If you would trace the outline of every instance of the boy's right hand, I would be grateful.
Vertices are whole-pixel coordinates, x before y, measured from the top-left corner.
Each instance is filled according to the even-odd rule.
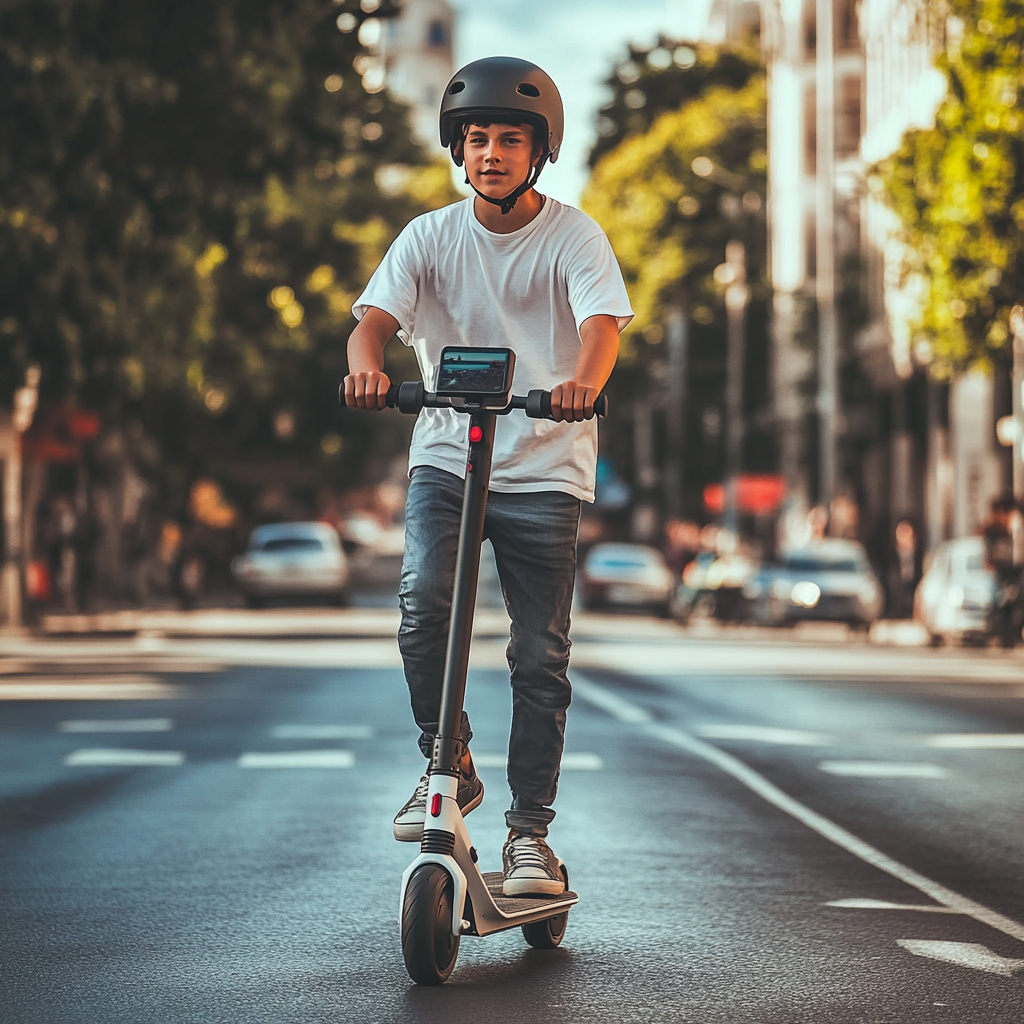
[[[380,410],[387,407],[386,402],[387,393],[391,383],[386,374],[381,371],[365,371],[347,375],[344,379],[345,406],[371,410]]]

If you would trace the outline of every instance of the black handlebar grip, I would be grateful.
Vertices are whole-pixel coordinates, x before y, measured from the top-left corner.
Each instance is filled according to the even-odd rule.
[[[388,408],[395,408],[399,399],[399,385],[395,384],[391,384],[388,389],[386,399],[386,404]]]
[[[407,381],[397,385],[397,406],[402,413],[417,414],[423,409],[425,388],[421,381]]]
[[[526,414],[529,418],[550,419],[552,415],[551,394],[548,390],[529,390],[526,400],[525,407]],[[609,407],[607,394],[602,393],[596,398],[594,406],[595,415],[602,417],[607,416]]]

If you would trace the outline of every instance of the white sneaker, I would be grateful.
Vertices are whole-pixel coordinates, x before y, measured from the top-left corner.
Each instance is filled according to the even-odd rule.
[[[393,833],[396,840],[406,842],[419,842],[422,838],[426,813],[426,801],[429,783],[429,774],[424,774],[420,779],[412,795],[399,811],[394,820]],[[484,795],[484,788],[474,769],[472,776],[460,775],[457,793],[457,801],[464,817],[481,803]]]
[[[507,896],[524,896],[557,895],[566,890],[566,884],[561,869],[561,863],[543,839],[511,831],[502,851],[503,865],[503,893]]]

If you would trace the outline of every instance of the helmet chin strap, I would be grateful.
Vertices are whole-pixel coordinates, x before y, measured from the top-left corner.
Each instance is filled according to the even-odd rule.
[[[545,163],[548,158],[547,153],[541,157],[532,173],[528,174],[527,179],[515,189],[503,198],[497,199],[488,196],[481,192],[470,180],[467,169],[466,178],[466,184],[470,185],[480,198],[491,205],[498,206],[502,215],[506,215],[512,211],[520,197],[533,188]]]

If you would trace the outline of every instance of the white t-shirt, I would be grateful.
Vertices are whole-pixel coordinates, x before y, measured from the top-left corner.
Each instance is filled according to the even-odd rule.
[[[593,314],[616,316],[620,332],[633,316],[620,271],[606,236],[590,216],[546,197],[540,213],[524,227],[507,234],[491,232],[476,219],[471,198],[413,219],[396,239],[352,310],[359,320],[370,306],[389,312],[400,323],[399,337],[414,349],[427,390],[434,388],[442,347],[449,345],[509,347],[516,353],[513,393],[525,395],[531,389],[548,389],[573,377],[581,343],[579,326]],[[490,487],[501,492],[563,491],[593,502],[597,455],[597,420],[569,423],[530,419],[519,409],[497,419]],[[464,478],[468,444],[468,417],[449,409],[424,409],[417,418],[410,450],[410,469],[427,464]]]

